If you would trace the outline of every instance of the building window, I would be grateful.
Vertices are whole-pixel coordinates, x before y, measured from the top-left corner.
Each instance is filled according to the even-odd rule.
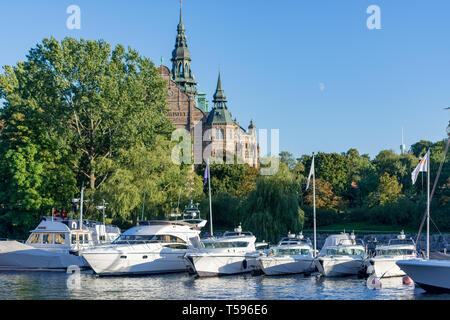
[[[224,138],[224,129],[216,129],[216,140],[223,140]]]

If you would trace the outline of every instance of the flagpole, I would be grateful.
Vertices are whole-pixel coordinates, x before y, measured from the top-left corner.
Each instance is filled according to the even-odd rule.
[[[427,259],[429,259],[430,255],[430,149],[428,150],[427,169]]]
[[[212,212],[212,208],[211,195],[210,172],[209,159],[207,160],[208,174],[208,179],[209,193],[209,197],[210,215],[210,236],[213,237],[213,229]]]
[[[316,257],[316,213],[315,194],[315,167],[312,168],[314,168],[313,173],[313,219],[314,227],[313,225],[314,231],[314,255],[312,256]],[[313,154],[313,167],[314,165],[314,152]]]

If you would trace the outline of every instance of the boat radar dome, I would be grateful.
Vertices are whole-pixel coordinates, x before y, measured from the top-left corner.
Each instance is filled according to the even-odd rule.
[[[403,230],[402,230],[400,234],[401,235],[399,235],[396,237],[400,240],[404,240],[406,237]]]
[[[304,237],[303,233],[301,231],[298,236],[298,239],[302,240]]]
[[[242,232],[242,228],[240,223],[238,227],[234,229],[234,231],[240,234]]]
[[[293,239],[291,238],[295,238],[295,234],[291,234],[289,230],[288,234],[288,238]]]

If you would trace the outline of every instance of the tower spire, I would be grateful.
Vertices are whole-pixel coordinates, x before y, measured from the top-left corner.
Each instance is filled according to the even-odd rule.
[[[179,21],[179,25],[182,25],[182,0],[180,0],[180,14]]]
[[[219,72],[217,84],[216,91],[214,95],[213,94],[213,99],[214,107],[217,108],[227,108],[226,104],[227,100],[226,101],[226,96],[222,87],[222,85],[220,71]]]
[[[196,83],[193,76],[190,65],[191,61],[190,53],[188,49],[184,26],[182,20],[182,1],[180,0],[180,12],[179,23],[177,27],[177,33],[175,47],[172,53],[172,77],[174,82],[179,86],[181,90],[189,94],[197,95]]]

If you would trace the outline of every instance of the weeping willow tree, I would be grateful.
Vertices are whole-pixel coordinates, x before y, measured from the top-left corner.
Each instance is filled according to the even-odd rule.
[[[304,213],[299,206],[299,187],[294,177],[285,165],[281,164],[277,175],[262,177],[258,180],[256,188],[249,196],[246,212],[246,218],[243,223],[244,228],[252,231],[259,240],[264,240],[267,242],[276,243],[279,239],[279,237],[289,232],[296,233],[302,231],[304,220]]]
[[[109,199],[109,209],[114,216],[123,219],[131,219],[135,221],[141,217],[145,218],[166,217],[176,207],[179,200],[183,201],[187,198],[197,200],[202,197],[203,185],[201,177],[192,172],[190,166],[174,164],[170,159],[172,143],[160,135],[154,148],[150,149],[140,143],[129,148],[120,150],[112,175],[100,190],[101,196]]]

